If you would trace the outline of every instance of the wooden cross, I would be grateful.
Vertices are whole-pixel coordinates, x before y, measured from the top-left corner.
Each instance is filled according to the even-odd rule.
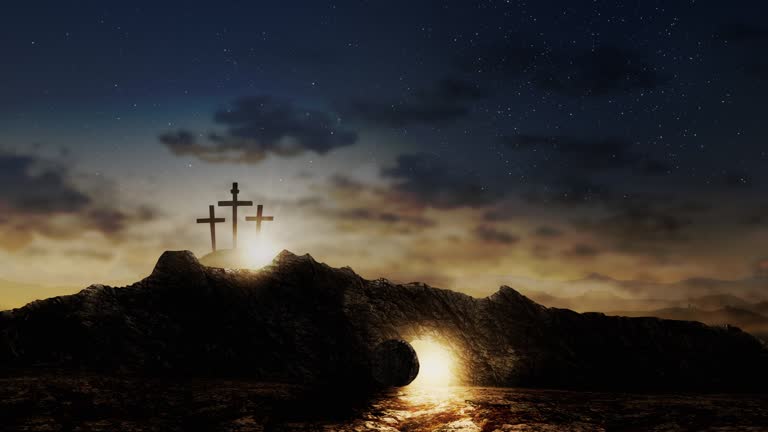
[[[231,206],[233,210],[232,209],[233,233],[233,249],[237,248],[237,208],[240,206],[252,206],[254,202],[250,201],[238,201],[237,197],[239,193],[238,184],[237,182],[234,182],[231,191],[233,197],[232,201],[219,201],[218,204],[220,206]]]
[[[216,218],[214,214],[214,206],[209,204],[209,218],[198,218],[196,223],[208,223],[210,226],[210,233],[211,235],[212,249],[214,253],[216,250],[215,224],[225,222],[225,218]]]
[[[246,216],[246,221],[256,221],[257,232],[260,232],[261,226],[262,221],[273,221],[275,217],[271,216],[263,216],[263,205],[257,205],[257,216],[254,217],[250,216]]]

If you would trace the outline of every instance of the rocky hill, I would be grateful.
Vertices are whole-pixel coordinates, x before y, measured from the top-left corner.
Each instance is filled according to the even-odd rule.
[[[613,315],[617,315],[635,317],[644,317],[651,316],[666,319],[693,321],[697,321],[712,325],[734,325],[765,341],[768,341],[768,317],[745,308],[727,306],[722,308],[713,310],[705,310],[694,307],[678,308],[667,308],[649,311],[622,311],[608,312]]]
[[[449,347],[461,366],[460,380],[467,384],[502,386],[549,386],[574,388],[763,390],[768,382],[768,353],[759,340],[734,327],[711,327],[695,322],[609,316],[543,307],[506,286],[485,299],[419,284],[394,284],[386,280],[365,280],[348,268],[334,269],[307,256],[281,252],[270,266],[257,271],[220,269],[201,265],[190,251],[164,252],[149,278],[123,288],[93,285],[77,294],[36,301],[22,308],[0,313],[0,368],[9,371],[39,367],[134,373],[233,376],[275,381],[354,386],[373,385],[376,350],[387,340],[412,340],[430,337]]]

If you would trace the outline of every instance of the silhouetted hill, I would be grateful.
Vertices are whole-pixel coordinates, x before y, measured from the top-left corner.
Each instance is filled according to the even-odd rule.
[[[750,302],[762,301],[766,299],[766,292],[768,292],[768,276],[762,275],[757,275],[735,280],[722,280],[706,278],[691,278],[673,282],[661,282],[638,280],[625,280],[615,279],[601,274],[593,273],[586,277],[562,283],[564,290],[550,292],[562,298],[564,292],[581,292],[585,290],[611,290],[621,297],[634,298],[644,298],[684,302],[690,299],[714,296],[731,295]]]
[[[710,295],[691,298],[687,301],[689,305],[696,308],[706,310],[715,310],[729,307],[743,309],[751,309],[754,305],[754,304],[734,295],[726,294],[717,294],[715,295]]]
[[[763,301],[752,305],[751,310],[755,311],[755,312],[765,316],[768,316],[768,301]]]
[[[739,327],[755,335],[764,340],[768,341],[768,317],[749,310],[732,307],[727,307],[716,310],[704,310],[692,308],[668,308],[651,311],[619,311],[609,312],[610,315],[626,316],[633,317],[655,317],[667,319],[689,321],[699,321],[711,325],[729,325]]]
[[[570,309],[580,312],[602,312],[614,310],[631,310],[635,311],[648,310],[653,310],[670,306],[671,302],[667,300],[636,298],[628,298],[619,296],[607,290],[590,290],[581,295],[566,297],[560,297],[545,293],[533,291],[528,291],[525,294],[534,300],[546,306],[559,308]]]
[[[753,336],[732,327],[710,327],[700,323],[646,318],[612,317],[597,313],[581,314],[568,310],[543,307],[505,285],[490,297],[478,298],[417,283],[398,285],[383,279],[365,280],[348,268],[334,269],[309,257],[282,252],[270,266],[258,271],[220,269],[202,266],[191,252],[165,252],[148,278],[124,288],[94,285],[77,294],[33,302],[22,308],[0,313],[0,369],[47,367],[104,371],[125,371],[157,374],[216,375],[247,377],[262,380],[355,386],[372,384],[373,351],[383,342],[392,339],[413,340],[430,337],[447,346],[463,367],[458,372],[463,383],[503,386],[552,386],[577,388],[766,389],[768,352]]]

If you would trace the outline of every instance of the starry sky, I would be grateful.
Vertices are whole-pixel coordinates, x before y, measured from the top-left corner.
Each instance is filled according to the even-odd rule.
[[[273,254],[284,248],[338,266],[349,265],[365,277],[424,282],[482,297],[503,285],[564,295],[577,294],[586,281],[597,281],[622,295],[684,297],[717,289],[756,300],[768,298],[768,212],[765,101],[768,97],[768,7],[761,1],[624,1],[281,1],[249,2],[25,2],[6,7],[0,19],[0,234],[0,306],[11,307],[38,297],[74,291],[95,282],[126,284],[147,275],[162,250],[189,249],[201,256],[210,250],[209,231],[194,219],[207,216],[207,206],[228,198],[232,181],[239,181],[242,199],[255,200],[274,218],[257,238],[253,224],[240,221],[242,241]],[[218,226],[219,247],[230,247],[229,224]],[[217,208],[218,217],[231,217],[226,208]]]

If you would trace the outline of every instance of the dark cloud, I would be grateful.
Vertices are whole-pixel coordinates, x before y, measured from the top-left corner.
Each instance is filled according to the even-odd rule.
[[[665,163],[637,150],[635,145],[628,141],[620,138],[584,138],[571,136],[521,135],[501,137],[502,144],[517,153],[521,159],[527,160],[537,167],[537,172],[530,174],[536,181],[537,186],[529,186],[520,193],[526,202],[537,204],[592,205],[601,204],[610,206],[624,205],[625,193],[614,190],[617,178],[622,178],[620,184],[627,185],[630,178],[634,177],[639,180],[645,177],[668,173],[669,169]]]
[[[663,84],[666,80],[659,76],[655,69],[634,52],[622,48],[609,46],[596,49],[566,60],[561,59],[557,61],[549,68],[540,68],[534,75],[534,79],[539,87],[567,95],[578,96],[598,96],[631,91],[637,89],[653,89]]]
[[[722,27],[719,31],[715,33],[715,39],[720,41],[727,45],[739,47],[739,55],[744,56],[741,60],[740,68],[748,76],[758,80],[768,80],[768,64],[764,60],[764,54],[768,40],[768,27],[751,25],[742,23],[733,23]]]
[[[506,194],[505,190],[487,187],[477,174],[464,168],[460,170],[449,167],[443,164],[441,160],[426,154],[407,154],[398,156],[396,166],[382,170],[382,175],[398,180],[391,190],[401,198],[409,200],[412,204],[440,208],[481,207],[497,201]]]
[[[581,243],[577,243],[563,253],[566,257],[583,258],[592,258],[600,254],[599,250],[593,246],[586,244]]]
[[[652,158],[648,155],[634,150],[632,143],[620,138],[597,138],[591,139],[569,136],[525,135],[525,134],[501,137],[502,142],[512,149],[527,152],[535,152],[546,155],[547,159],[563,166],[568,166],[571,171],[580,170],[588,171],[630,168],[639,174],[655,174],[667,171],[669,167],[663,162]]]
[[[741,216],[738,218],[738,222],[743,225],[752,226],[761,226],[768,225],[768,204],[759,204],[755,206],[755,207],[743,212]]]
[[[90,226],[103,233],[110,235],[116,235],[122,232],[131,225],[154,221],[159,217],[159,212],[152,208],[145,206],[140,206],[132,212],[126,212],[126,211],[114,208],[96,208],[88,210],[85,214]]]
[[[757,277],[768,278],[768,258],[758,259],[753,265],[754,275]]]
[[[368,222],[391,223],[389,224],[401,223],[423,227],[433,226],[435,224],[433,220],[418,216],[405,215],[384,211],[379,211],[368,208],[348,208],[332,212],[332,216],[339,219]]]
[[[474,233],[476,238],[484,242],[491,243],[508,244],[506,245],[517,243],[520,239],[518,236],[504,231],[501,231],[491,226],[485,225],[480,225],[475,228]]]
[[[208,134],[206,142],[201,142],[199,135],[183,130],[161,134],[159,140],[177,156],[193,156],[208,162],[259,163],[269,154],[288,157],[311,151],[320,154],[324,154],[336,148],[352,145],[358,140],[357,133],[342,128],[339,120],[327,112],[311,109],[300,108],[287,101],[268,96],[257,96],[236,100],[232,108],[216,112],[214,116],[215,123],[225,127],[224,133],[215,132]]]
[[[505,206],[500,206],[500,208],[495,208],[487,211],[482,215],[483,220],[491,222],[506,221],[514,219],[516,216],[515,212]]]
[[[428,125],[448,123],[469,116],[472,104],[487,97],[488,93],[475,84],[467,81],[454,79],[444,79],[435,83],[433,87],[417,90],[400,100],[357,100],[352,102],[347,109],[350,115],[371,124],[387,127],[400,127],[424,124]]]
[[[539,226],[534,230],[534,234],[539,237],[558,237],[562,235],[562,231],[556,228],[548,226]]]
[[[546,48],[538,48],[534,44],[526,43],[519,37],[512,37],[504,40],[504,42],[496,45],[482,47],[472,52],[469,56],[465,56],[458,59],[459,67],[471,73],[491,73],[499,76],[514,77],[535,70],[537,62],[545,62],[551,54],[551,50]]]
[[[541,89],[571,96],[599,96],[619,93],[642,89],[653,89],[667,82],[639,53],[621,47],[608,45],[577,53],[554,49],[550,46],[524,42],[521,38],[511,38],[503,44],[485,48],[478,53],[460,60],[460,64],[467,70],[476,73],[488,73],[506,80],[515,81],[528,80]]]
[[[0,153],[0,208],[9,209],[16,212],[43,214],[78,212],[90,203],[90,198],[83,193],[70,183],[67,172],[64,167],[49,163],[33,156]]]
[[[0,232],[0,248],[16,250],[30,243],[36,234],[52,238],[74,238],[87,231],[99,232],[112,239],[118,240],[128,226],[134,223],[148,222],[157,218],[157,211],[148,207],[140,207],[135,210],[127,211],[101,203],[104,200],[96,200],[91,193],[71,181],[73,174],[67,166],[40,158],[36,156],[0,153],[0,209],[2,213]],[[60,216],[71,216],[62,220]]]
[[[596,237],[603,239],[615,250],[626,253],[637,253],[663,259],[668,248],[674,245],[690,241],[695,220],[692,213],[681,207],[672,207],[649,203],[634,202],[613,210],[609,215],[588,220],[577,220],[573,222],[576,227],[592,232]]]

